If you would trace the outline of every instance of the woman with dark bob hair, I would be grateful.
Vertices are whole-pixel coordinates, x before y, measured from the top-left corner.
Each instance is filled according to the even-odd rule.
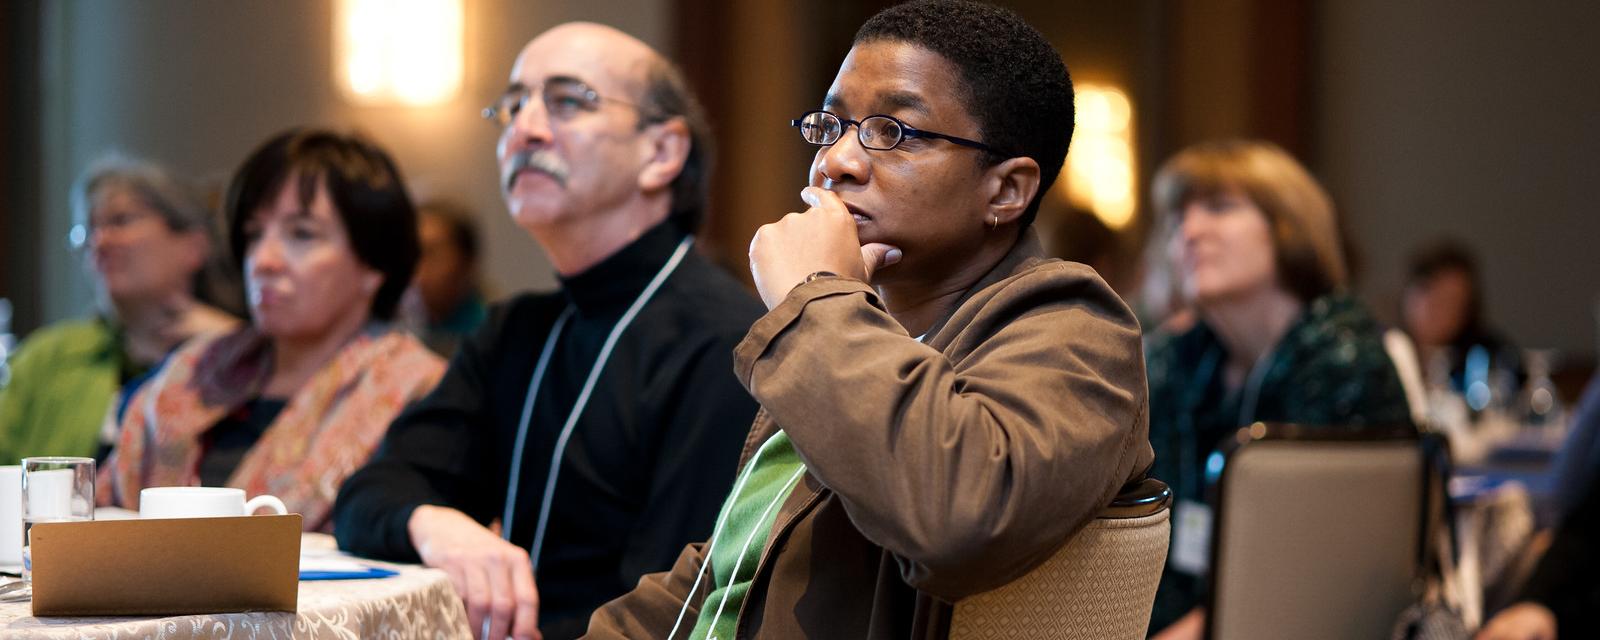
[[[1348,276],[1335,209],[1325,191],[1302,166],[1278,146],[1258,141],[1219,141],[1187,148],[1166,162],[1154,178],[1152,203],[1164,229],[1157,241],[1174,249],[1184,301],[1197,311],[1198,323],[1180,334],[1155,333],[1146,351],[1150,402],[1150,438],[1157,457],[1152,475],[1169,483],[1177,499],[1173,548],[1205,548],[1206,532],[1184,531],[1185,523],[1203,521],[1206,460],[1225,436],[1254,421],[1295,423],[1315,427],[1411,423],[1407,402],[1397,373],[1384,349],[1381,329],[1367,311],[1347,293]],[[1204,617],[1198,607],[1206,561],[1175,553],[1170,559],[1157,594],[1151,631],[1166,629],[1158,638],[1200,638]]]
[[[408,334],[392,325],[398,301],[411,277],[419,253],[416,214],[394,163],[379,147],[357,137],[316,130],[292,130],[272,138],[249,157],[230,182],[226,206],[229,242],[246,284],[252,324],[238,331],[193,341],[174,354],[132,400],[123,421],[120,441],[100,478],[102,501],[136,509],[142,487],[192,485],[239,487],[249,494],[273,494],[303,516],[306,530],[327,529],[330,506],[343,479],[368,459],[395,414],[435,386],[444,363]]]

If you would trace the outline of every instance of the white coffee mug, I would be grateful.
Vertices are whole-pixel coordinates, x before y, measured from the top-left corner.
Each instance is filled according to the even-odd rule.
[[[154,487],[140,490],[140,519],[172,518],[231,517],[251,515],[260,507],[268,507],[279,515],[287,514],[288,510],[282,500],[270,495],[261,495],[246,501],[244,489],[221,487]]]
[[[21,565],[22,528],[21,507],[21,465],[16,465],[0,466],[0,565]]]

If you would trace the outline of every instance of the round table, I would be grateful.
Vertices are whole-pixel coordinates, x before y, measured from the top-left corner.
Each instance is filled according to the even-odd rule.
[[[0,636],[7,638],[104,640],[134,638],[155,640],[201,638],[301,639],[406,638],[471,639],[463,606],[444,572],[419,566],[363,561],[400,572],[394,577],[366,580],[301,581],[299,585],[298,612],[264,612],[153,617],[33,617],[29,601],[0,603]],[[337,553],[331,535],[307,533],[302,538],[302,554]]]

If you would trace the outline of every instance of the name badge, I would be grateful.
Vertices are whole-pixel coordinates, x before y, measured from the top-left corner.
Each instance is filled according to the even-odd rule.
[[[1204,576],[1208,568],[1213,517],[1212,509],[1207,505],[1193,500],[1179,500],[1174,513],[1174,524],[1175,530],[1173,544],[1170,553],[1170,562],[1173,569],[1195,576]]]

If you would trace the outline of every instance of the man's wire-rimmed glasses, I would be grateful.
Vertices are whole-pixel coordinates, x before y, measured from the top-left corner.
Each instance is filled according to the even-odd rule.
[[[892,116],[884,115],[872,115],[858,121],[844,118],[824,110],[815,110],[804,113],[799,119],[791,120],[791,125],[797,128],[805,141],[814,145],[825,146],[836,143],[841,137],[845,129],[853,125],[857,128],[858,138],[863,147],[874,150],[893,150],[904,140],[915,138],[928,138],[941,139],[960,145],[988,152],[995,153],[993,149],[984,143],[964,138],[915,128]]]
[[[513,85],[491,105],[482,110],[481,116],[503,127],[510,125],[537,91],[542,100],[549,118],[556,121],[567,121],[583,113],[597,111],[603,102],[612,102],[638,109],[647,120],[653,118],[649,110],[635,103],[614,98],[603,97],[582,81],[568,76],[554,76],[547,79],[536,89],[518,84]]]

